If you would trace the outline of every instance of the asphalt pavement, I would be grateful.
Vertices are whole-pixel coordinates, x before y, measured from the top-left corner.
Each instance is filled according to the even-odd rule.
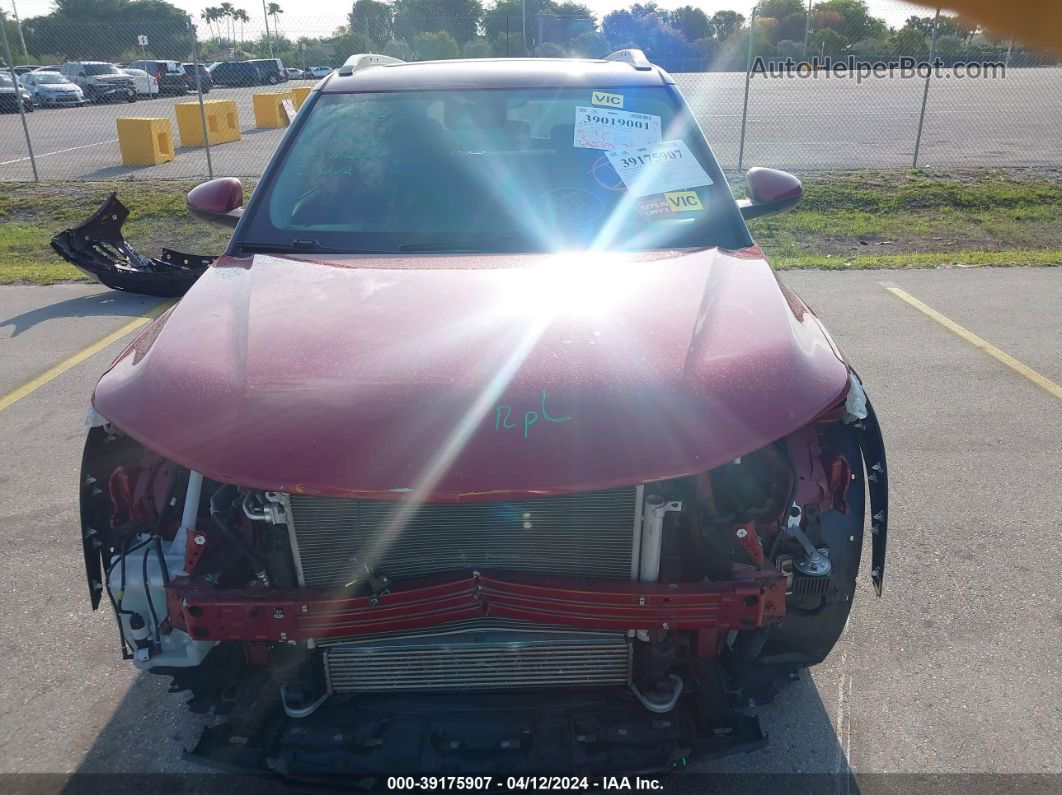
[[[872,168],[906,168],[912,165],[925,81],[896,77],[859,80],[820,75],[813,78],[754,76],[750,82],[743,166],[764,166],[793,170]],[[948,73],[931,81],[921,142],[920,167],[967,167],[1062,166],[1062,68],[1025,69],[1008,69],[1005,77],[959,78]],[[41,179],[77,179],[205,177],[208,172],[204,149],[180,147],[173,109],[174,102],[194,100],[193,95],[78,108],[42,109],[26,116]],[[689,73],[673,75],[725,169],[738,168],[745,83],[744,73]],[[252,96],[256,93],[313,84],[299,79],[277,87],[215,88],[205,99],[233,99],[237,104],[242,140],[211,147],[215,176],[259,176],[285,131],[253,128]],[[156,116],[172,120],[176,160],[154,167],[122,167],[116,132],[116,119],[125,116]],[[0,181],[32,179],[32,171],[18,114],[0,115]]]
[[[853,774],[838,791],[856,792],[877,774],[1056,774],[1062,774],[1062,753],[1059,748],[1062,614],[1056,565],[1062,484],[1062,401],[886,290],[893,284],[1057,383],[1062,383],[1062,270],[1048,268],[838,272],[795,271],[782,274],[825,322],[860,373],[882,421],[888,454],[891,491],[889,565],[882,598],[873,596],[866,565],[848,628],[830,657],[759,711],[771,740],[762,751],[698,764],[699,773]],[[128,338],[123,339],[72,367],[0,412],[0,550],[4,617],[0,631],[0,773],[95,773],[198,772],[178,757],[182,746],[192,745],[204,723],[166,691],[168,680],[135,671],[120,659],[112,615],[90,612],[81,559],[76,496],[84,417],[93,383]],[[151,308],[152,300],[118,294],[96,286],[0,287],[0,396],[38,375]],[[686,791],[703,791],[703,779],[687,778]]]

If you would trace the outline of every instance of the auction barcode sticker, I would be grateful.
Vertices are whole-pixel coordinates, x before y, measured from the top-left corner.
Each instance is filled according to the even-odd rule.
[[[604,150],[636,148],[658,144],[661,139],[661,117],[654,115],[643,114],[607,108],[576,106],[575,115],[574,147]]]
[[[645,147],[605,151],[606,157],[631,194],[636,197],[659,194],[713,184],[711,179],[691,152],[684,141],[676,140]]]

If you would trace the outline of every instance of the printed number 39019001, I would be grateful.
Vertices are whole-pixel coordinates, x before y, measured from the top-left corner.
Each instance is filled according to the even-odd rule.
[[[551,416],[546,408],[547,396],[547,390],[541,391],[540,411],[530,410],[523,413],[522,436],[527,439],[530,428],[541,420],[550,423],[564,423],[572,420],[571,416],[559,417]],[[496,407],[495,427],[496,431],[511,429],[520,429],[521,423],[512,420],[512,405],[501,404]]]

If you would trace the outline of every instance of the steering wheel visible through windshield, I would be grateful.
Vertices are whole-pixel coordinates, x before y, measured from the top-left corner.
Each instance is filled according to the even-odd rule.
[[[298,240],[309,247],[338,252],[420,250],[546,251],[588,248],[602,250],[746,245],[747,234],[716,161],[675,93],[662,87],[617,89],[419,91],[320,95],[254,204],[243,242],[284,247]]]

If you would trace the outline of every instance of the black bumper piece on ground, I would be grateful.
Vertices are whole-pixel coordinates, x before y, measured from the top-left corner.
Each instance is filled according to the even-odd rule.
[[[463,693],[333,697],[310,716],[296,720],[275,714],[254,738],[244,737],[229,724],[205,729],[195,749],[184,755],[187,760],[228,771],[253,772],[269,770],[290,781],[324,787],[400,774],[508,775],[535,774],[579,775],[661,774],[688,760],[756,750],[766,742],[757,718],[728,710],[725,721],[705,726],[703,710],[692,697],[684,697],[676,708],[665,714],[652,714],[623,690],[607,689],[550,694],[538,693]]]
[[[163,248],[160,258],[148,258],[136,251],[123,238],[121,228],[129,213],[113,191],[95,213],[81,225],[60,232],[51,240],[51,246],[61,257],[109,288],[159,297],[178,297],[184,294],[213,261],[215,257],[186,254]]]

